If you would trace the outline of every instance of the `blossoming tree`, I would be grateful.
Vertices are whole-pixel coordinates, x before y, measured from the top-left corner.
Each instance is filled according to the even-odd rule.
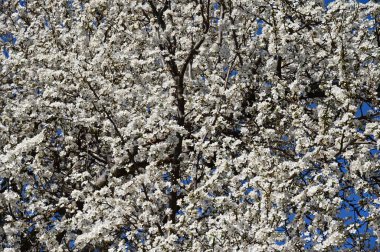
[[[321,0],[70,0],[66,1],[40,0],[3,0],[0,4],[2,62],[0,68],[0,244],[5,251],[228,251],[236,250],[267,251],[294,251],[377,250],[380,233],[380,163],[378,158],[380,145],[379,102],[380,66],[380,5],[374,1],[364,4],[351,0],[336,0],[326,8]]]

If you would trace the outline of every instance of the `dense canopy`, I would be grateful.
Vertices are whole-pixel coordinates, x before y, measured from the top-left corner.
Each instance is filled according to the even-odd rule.
[[[380,4],[373,1],[364,4],[351,0],[337,0],[327,6],[320,0],[26,0],[1,0],[0,5],[0,45],[2,49],[0,71],[0,242],[3,251],[245,251],[326,251],[349,250],[359,251],[379,249],[380,223],[380,112],[379,107],[380,65]]]

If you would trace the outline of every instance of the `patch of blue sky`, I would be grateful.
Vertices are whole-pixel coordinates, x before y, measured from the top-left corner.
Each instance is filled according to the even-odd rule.
[[[200,206],[199,208],[198,206],[197,211],[198,216],[202,216],[203,212],[203,210]]]
[[[172,191],[172,188],[170,187],[165,187],[164,191],[165,189],[164,193],[165,191],[165,194],[169,195]]]
[[[360,201],[364,199],[358,195],[354,188],[350,188],[349,190],[339,192],[340,196],[340,197],[344,199],[341,203],[341,204],[337,217],[343,220],[346,226],[351,224],[356,223],[360,225],[364,223],[363,221],[358,218],[363,217],[365,218],[369,216],[369,212],[366,210],[361,206],[360,205]]]
[[[215,167],[211,169],[210,174],[210,175],[214,175],[217,171],[217,168]]]
[[[135,234],[135,236],[139,241],[140,243],[145,244],[146,242],[146,235],[144,230],[142,229],[138,229]]]
[[[270,88],[274,85],[270,82],[264,82],[264,87],[266,88]]]
[[[240,180],[241,185],[243,186],[248,183],[249,180],[247,179],[242,179],[244,180]]]
[[[0,35],[0,40],[5,43],[12,43],[13,45],[15,44],[17,40],[16,37],[14,37],[12,33],[5,33],[7,34]]]
[[[34,175],[35,184],[34,182],[33,187],[34,189],[38,189],[39,185],[39,181],[38,183],[39,179],[40,178],[36,175]]]
[[[339,156],[336,158],[336,162],[338,163],[340,171],[344,173],[345,175],[348,171],[347,166],[348,168],[349,163],[343,156]]]
[[[37,215],[37,212],[29,210],[25,210],[24,215],[27,217],[33,217]]]
[[[254,192],[254,188],[250,187],[249,187],[245,189],[244,195],[248,195],[252,192]]]
[[[226,73],[230,72],[229,73],[228,78],[230,78],[234,77],[238,75],[238,71],[235,69],[230,70],[230,68],[231,67],[227,66],[223,68],[223,71]]]
[[[3,46],[3,50],[2,51],[4,56],[8,59],[10,58],[10,54],[8,49],[4,47]]]
[[[276,245],[281,246],[285,245],[286,243],[286,239],[282,239],[284,240],[277,240],[275,241]]]
[[[315,244],[313,241],[313,237],[314,235],[310,233],[304,232],[301,236],[301,238],[305,241],[304,248],[307,251],[312,250],[312,249]]]
[[[179,236],[177,240],[176,241],[177,244],[181,244],[186,240],[186,236]]]
[[[147,105],[146,106],[146,111],[149,115],[151,112],[151,108],[149,104]]]
[[[213,209],[212,207],[208,207],[205,209],[201,207],[198,207],[197,209],[197,213],[199,218],[206,217],[211,215]]]
[[[24,202],[28,202],[28,195],[27,190],[29,186],[29,185],[30,184],[26,183],[22,186],[21,195],[21,200]]]
[[[376,236],[375,237],[373,228],[369,227],[367,222],[361,222],[363,223],[356,224],[356,229],[354,233],[353,234],[360,239],[363,245],[361,251],[377,251],[375,247],[378,247],[378,242]],[[351,238],[347,238],[343,245],[341,247],[337,248],[337,252],[338,251],[355,248],[358,246],[358,239],[353,239],[350,237]]]
[[[208,197],[214,198],[217,196],[214,194],[215,193],[209,192],[207,193]]]
[[[263,32],[263,29],[264,21],[260,19],[256,19],[258,20],[256,21],[258,25],[258,29],[255,34],[256,36],[260,36]]]
[[[168,172],[164,172],[162,176],[162,178],[165,182],[169,182],[170,180],[170,173]]]
[[[74,250],[76,246],[75,244],[75,240],[74,239],[70,239],[72,240],[69,240],[69,242],[68,246],[70,250]]]
[[[95,18],[92,22],[93,28],[97,28],[98,24],[98,22]]]
[[[74,2],[74,0],[66,0],[67,7],[68,13],[72,14],[75,9]]]
[[[74,0],[67,0],[67,3],[68,7],[73,8],[74,8]]]
[[[186,178],[181,180],[181,183],[184,185],[190,185],[192,181],[192,177],[190,176],[186,177]]]
[[[56,214],[55,212],[52,218],[51,216],[51,220],[54,221],[61,221],[62,219],[62,215],[60,213],[56,212]]]
[[[48,18],[45,17],[44,20],[44,26],[49,29],[50,29],[50,24]]]
[[[249,186],[245,188],[244,191],[244,195],[246,195],[246,196],[250,194],[250,193],[255,191],[255,189],[251,187],[250,188]],[[245,180],[240,180],[241,186],[244,187],[248,184],[249,180],[247,179],[243,179]]]
[[[290,223],[295,219],[296,215],[295,213],[291,213],[287,215],[287,222]]]
[[[276,232],[281,233],[285,233],[287,230],[286,225],[292,222],[295,218],[296,214],[294,213],[289,213],[291,214],[287,214],[287,219],[284,226],[279,226],[281,227],[276,228]],[[280,246],[285,245],[286,243],[286,239],[281,239],[283,240],[276,240],[275,243]]]
[[[368,115],[370,111],[373,111],[372,105],[371,104],[367,102],[363,102],[363,103],[359,105],[355,114],[355,117],[358,118]]]
[[[324,0],[325,7],[326,7],[331,3],[335,1],[336,0]]]
[[[370,117],[371,119],[379,121],[380,120],[380,116],[379,115],[380,111],[378,108],[374,108],[371,103],[365,102],[363,102],[363,103],[359,105],[355,114],[356,119],[357,118],[366,117]],[[376,141],[375,137],[373,135],[369,135],[371,136],[368,136],[367,141]],[[357,130],[358,132],[363,133],[364,133],[364,129],[365,125],[362,126],[364,127],[358,127]],[[374,155],[378,153],[376,149],[374,149],[369,153]]]
[[[35,226],[37,225],[33,224],[29,227],[28,226],[27,232],[30,233],[34,231],[35,230]]]
[[[51,223],[49,223],[46,227],[46,231],[50,231],[54,229],[55,228],[55,224]]]
[[[64,133],[62,129],[58,128],[56,131],[56,136],[59,137],[63,137],[64,135]]]
[[[213,17],[212,19],[212,23],[217,25],[219,22],[219,18],[217,17]]]
[[[180,209],[176,212],[176,215],[185,215],[184,211]]]
[[[126,248],[132,248],[133,246],[128,239],[128,237],[131,231],[131,228],[128,226],[123,226],[121,229],[120,238],[126,241]]]
[[[27,0],[19,0],[19,2],[18,2],[21,7],[27,7]]]
[[[370,152],[371,157],[374,158],[380,159],[380,151],[377,149],[371,149]]]
[[[314,220],[315,216],[314,214],[306,214],[304,217],[304,221],[307,226],[311,225],[313,220]]]
[[[43,94],[43,90],[40,88],[36,88],[36,91],[35,92],[37,96],[42,96]]]
[[[230,78],[234,77],[238,75],[238,71],[234,69],[234,70],[231,71],[229,75],[229,79]]]
[[[312,109],[316,109],[318,106],[319,105],[315,102],[311,102],[313,103],[309,103],[307,106],[307,108]]]
[[[126,246],[125,244],[126,252],[129,252],[136,251],[136,249],[134,245],[133,246],[132,242],[128,241],[126,241]]]

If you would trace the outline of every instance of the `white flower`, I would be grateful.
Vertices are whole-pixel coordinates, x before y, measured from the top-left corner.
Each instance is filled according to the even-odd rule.
[[[315,185],[311,187],[310,187],[307,192],[307,196],[310,197],[314,196],[316,194],[320,187],[319,185]]]

